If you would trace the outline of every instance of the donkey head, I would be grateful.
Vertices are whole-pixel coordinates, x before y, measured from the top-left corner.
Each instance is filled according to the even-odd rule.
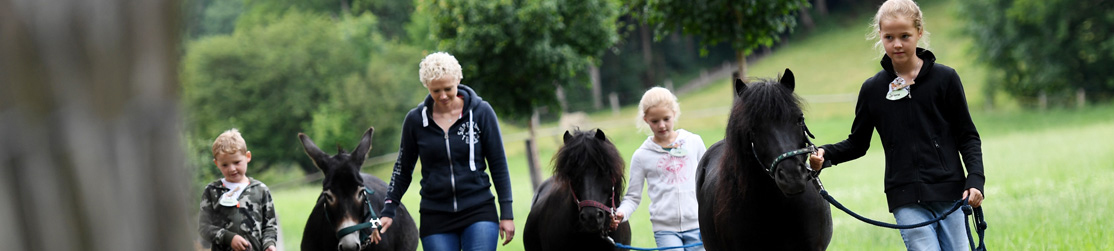
[[[359,143],[351,153],[346,152],[338,146],[338,153],[331,156],[323,152],[307,135],[300,133],[298,135],[307,155],[312,159],[315,166],[321,170],[324,176],[322,193],[317,203],[323,205],[324,212],[329,222],[336,231],[364,222],[368,212],[372,209],[368,206],[363,179],[360,174],[360,169],[371,146],[374,128],[369,128],[362,137]],[[338,237],[339,241],[338,250],[360,250],[365,243],[362,244],[357,231]]]

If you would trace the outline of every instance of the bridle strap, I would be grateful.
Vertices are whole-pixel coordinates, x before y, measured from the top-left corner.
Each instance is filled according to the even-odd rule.
[[[807,126],[803,121],[803,116],[800,125],[802,126],[802,130],[806,137],[805,138],[806,147],[786,152],[776,157],[772,163],[768,166],[763,164],[761,159],[756,152],[756,148],[753,142],[750,142],[753,155],[758,163],[763,166],[768,175],[772,177],[774,176],[778,168],[778,164],[783,161],[796,156],[801,155],[815,153],[818,149],[810,139],[814,139],[815,137],[810,131]]]
[[[768,174],[773,177],[776,172],[778,168],[778,164],[783,161],[796,156],[801,155],[814,153],[817,151],[815,145],[811,145],[811,141],[807,147],[786,152],[776,157],[772,163],[768,166],[764,165],[759,157],[756,152],[753,142],[751,143],[752,149],[752,153],[754,154],[755,158]]]
[[[340,229],[336,234],[338,240],[344,236],[358,231],[360,235],[360,243],[366,243],[371,234],[362,230],[368,229],[377,230],[382,227],[378,217],[371,203],[370,195],[374,194],[374,191],[364,186],[364,202],[368,209],[369,215],[368,221],[355,225]],[[332,223],[327,211],[326,209],[325,213],[326,219]]]
[[[577,210],[584,210],[584,206],[589,206],[596,207],[596,209],[604,210],[611,214],[615,214],[616,207],[615,204],[615,181],[613,177],[612,184],[612,205],[608,206],[603,203],[599,203],[598,201],[588,200],[584,201],[580,201],[579,197],[576,196],[576,190],[573,190],[573,187],[569,187],[569,192],[573,194],[573,199],[576,203]]]

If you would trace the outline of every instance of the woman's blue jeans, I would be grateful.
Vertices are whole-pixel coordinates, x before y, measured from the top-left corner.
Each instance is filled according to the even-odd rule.
[[[492,251],[496,250],[498,239],[499,227],[498,223],[485,221],[481,221],[473,224],[466,228],[462,231],[454,233],[443,233],[431,235],[421,238],[423,249],[429,251]]]

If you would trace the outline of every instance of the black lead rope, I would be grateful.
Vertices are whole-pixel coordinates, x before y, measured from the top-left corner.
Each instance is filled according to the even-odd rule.
[[[904,225],[893,224],[870,219],[855,213],[830,196],[826,190],[821,189],[820,194],[834,206],[855,218],[866,223],[881,227],[896,229],[908,229],[920,227],[936,223],[942,220],[957,210],[962,208],[965,215],[964,219],[966,228],[967,237],[972,250],[986,250],[984,234],[987,227],[981,207],[973,208],[969,205],[967,199],[963,199],[956,202],[948,212],[928,221],[914,224]],[[976,248],[971,232],[969,218],[965,216],[973,216],[975,220],[976,232],[979,237],[979,244]]]

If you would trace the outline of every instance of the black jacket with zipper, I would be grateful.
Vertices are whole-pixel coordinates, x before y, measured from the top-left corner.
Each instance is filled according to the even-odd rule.
[[[873,131],[877,130],[885,152],[885,190],[890,211],[907,204],[934,201],[954,201],[960,199],[964,190],[971,188],[983,189],[985,178],[982,161],[981,140],[969,112],[962,84],[955,70],[947,66],[935,63],[935,56],[928,50],[917,48],[916,53],[924,62],[908,96],[897,100],[886,99],[889,83],[897,78],[890,57],[884,56],[881,63],[884,69],[864,82],[859,92],[851,132],[847,139],[838,143],[821,146],[825,151],[825,159],[837,164],[855,159],[864,155],[870,146]]]
[[[459,120],[454,122],[447,133],[432,120],[433,98],[427,95],[426,99],[407,114],[403,122],[401,141],[384,208],[381,214],[385,217],[394,217],[400,199],[409,187],[416,163],[420,156],[422,177],[420,193],[421,197],[420,208],[422,212],[431,211],[455,213],[485,203],[492,203],[494,198],[490,190],[492,181],[499,196],[500,219],[513,219],[511,185],[497,117],[489,103],[481,99],[469,86],[458,85],[458,95],[464,99],[464,109]],[[491,179],[485,171],[490,168]]]

